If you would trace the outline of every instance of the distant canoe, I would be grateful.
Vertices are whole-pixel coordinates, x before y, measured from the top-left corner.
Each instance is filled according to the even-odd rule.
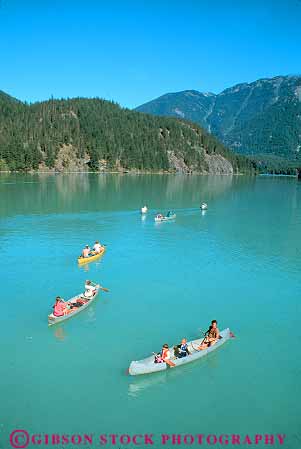
[[[142,214],[146,214],[148,212],[148,208],[145,206],[141,208],[141,212]]]
[[[198,339],[188,342],[188,349],[191,354],[185,357],[179,358],[175,357],[173,348],[174,347],[170,348],[171,358],[170,360],[176,365],[176,367],[195,361],[205,356],[211,352],[217,349],[230,339],[231,335],[229,327],[220,332],[221,339],[216,343],[212,346],[206,349],[202,350],[197,350],[198,346],[203,342],[203,338]],[[162,371],[167,369],[167,364],[163,362],[164,363],[154,363],[154,354],[144,359],[137,361],[132,361],[129,368],[129,374],[134,376],[135,375],[139,375]]]
[[[76,315],[81,312],[85,309],[95,301],[98,295],[100,288],[96,288],[96,292],[94,296],[90,299],[85,298],[83,294],[80,294],[68,300],[68,302],[75,303],[76,303],[78,299],[85,299],[87,302],[82,305],[83,306],[78,307],[74,307],[68,314],[60,316],[55,316],[52,312],[48,317],[48,325],[51,326],[55,324],[60,323]]]
[[[202,210],[207,210],[208,206],[206,203],[202,203],[200,207]]]
[[[79,265],[84,264],[97,260],[103,255],[105,251],[105,247],[104,246],[100,252],[100,253],[86,257],[87,258],[80,256],[77,260]]]
[[[176,214],[173,214],[169,216],[158,216],[158,214],[155,218],[156,223],[157,222],[161,222],[173,220],[176,218]]]

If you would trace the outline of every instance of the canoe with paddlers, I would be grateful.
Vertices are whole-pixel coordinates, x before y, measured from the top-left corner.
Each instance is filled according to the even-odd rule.
[[[139,375],[162,371],[167,369],[168,364],[170,366],[177,367],[197,360],[207,355],[221,346],[233,336],[229,328],[227,328],[220,332],[220,337],[218,341],[213,345],[201,350],[198,348],[203,344],[204,338],[189,341],[187,343],[189,354],[185,357],[180,358],[176,357],[175,353],[175,349],[170,349],[171,356],[168,361],[172,363],[166,363],[162,361],[161,363],[156,363],[156,355],[152,355],[144,359],[136,361],[132,361],[129,368],[129,374],[134,376],[135,375]]]
[[[94,261],[100,259],[100,258],[104,253],[106,249],[104,246],[103,246],[98,253],[91,251],[87,257],[79,256],[77,260],[80,265]]]
[[[48,322],[49,326],[62,322],[76,315],[81,312],[93,303],[96,299],[98,295],[100,290],[107,292],[110,290],[101,286],[90,281],[86,281],[85,287],[86,291],[77,295],[73,297],[67,301],[64,301],[59,295],[56,299],[54,307],[53,305],[54,311],[48,315]]]
[[[171,211],[170,211],[164,216],[163,214],[159,213],[155,216],[155,221],[157,222],[161,222],[173,220],[176,218],[176,214]]]

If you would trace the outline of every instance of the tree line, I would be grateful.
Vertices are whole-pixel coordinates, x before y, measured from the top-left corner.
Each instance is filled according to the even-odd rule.
[[[111,170],[121,167],[126,170],[136,169],[146,171],[171,170],[169,154],[173,153],[185,163],[193,172],[201,172],[207,169],[205,154],[220,154],[230,161],[235,171],[243,173],[254,173],[257,165],[246,157],[234,154],[226,148],[216,139],[197,125],[173,118],[152,116],[122,108],[115,103],[97,98],[51,99],[47,101],[27,104],[14,99],[0,91],[0,170],[37,170],[42,162],[49,168],[53,168],[60,148],[64,145],[71,145],[78,159],[87,159],[87,164],[90,170],[98,171],[104,162],[106,169]]]

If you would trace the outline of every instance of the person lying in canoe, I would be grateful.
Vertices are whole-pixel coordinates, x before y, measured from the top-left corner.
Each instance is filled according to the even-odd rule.
[[[162,348],[161,355],[163,362],[164,362],[170,366],[170,367],[174,367],[176,365],[170,360],[171,356],[171,355],[168,344],[164,344]]]
[[[219,340],[220,336],[219,330],[217,326],[217,322],[216,320],[212,320],[211,324],[208,330],[205,334],[205,337],[203,341],[199,347],[197,348],[200,350],[202,350],[214,345],[218,340]]]
[[[91,280],[86,280],[85,287],[85,291],[83,296],[89,300],[90,299],[95,295],[98,287],[101,287],[97,284],[95,284],[90,281]]]
[[[82,257],[84,258],[88,258],[90,256],[91,250],[89,246],[90,245],[86,245],[84,249],[82,251]]]
[[[183,338],[180,344],[174,347],[174,353],[177,358],[181,358],[190,355],[189,348],[188,350],[187,340],[184,338]]]
[[[103,247],[100,243],[99,241],[96,241],[93,247],[93,250],[94,254],[98,254],[102,251]]]

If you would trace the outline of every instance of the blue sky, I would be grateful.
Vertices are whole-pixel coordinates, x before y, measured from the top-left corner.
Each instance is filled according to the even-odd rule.
[[[189,89],[218,92],[237,83],[254,81],[258,78],[300,73],[301,31],[301,0],[242,0],[238,1],[222,0],[119,1],[85,0],[0,0],[0,89],[22,100],[33,101],[46,99],[50,97],[96,96],[116,101],[123,106],[134,107],[165,93]]]

